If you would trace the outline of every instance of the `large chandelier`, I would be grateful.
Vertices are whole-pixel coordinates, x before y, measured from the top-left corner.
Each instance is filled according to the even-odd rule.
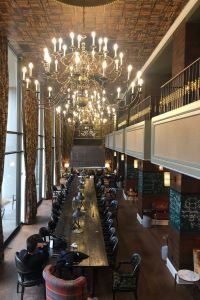
[[[51,79],[56,80],[58,84],[69,88],[69,84],[74,86],[78,84],[85,85],[94,82],[102,86],[109,81],[113,82],[120,77],[123,67],[123,53],[119,51],[119,47],[117,43],[113,44],[113,49],[111,50],[108,44],[108,37],[100,37],[96,43],[96,32],[91,32],[91,42],[89,47],[89,43],[87,37],[79,34],[75,36],[74,32],[71,32],[68,39],[58,38],[60,39],[52,38],[53,49],[49,50],[48,48],[44,48],[44,58],[43,62],[46,76]],[[128,67],[128,79],[129,79],[132,68],[130,64]]]

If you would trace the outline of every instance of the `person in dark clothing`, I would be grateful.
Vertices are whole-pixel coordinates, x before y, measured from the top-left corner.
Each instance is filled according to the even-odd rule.
[[[48,250],[48,248],[44,242],[39,234],[35,234],[30,236],[29,236],[27,240],[27,249],[24,249],[19,252],[19,255],[20,259],[24,262],[25,266],[31,271],[31,277],[37,277],[37,278],[41,275],[42,278],[42,272],[44,267],[48,260],[49,255]]]

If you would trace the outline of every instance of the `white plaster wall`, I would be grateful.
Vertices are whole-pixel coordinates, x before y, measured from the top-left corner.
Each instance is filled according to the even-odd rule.
[[[124,130],[118,130],[120,131],[116,131],[115,134],[115,150],[120,152],[124,152]]]
[[[193,103],[183,107],[156,117],[152,119],[152,154],[151,161],[154,163],[160,164],[168,168],[182,173],[193,177],[200,178],[200,129],[199,131],[200,123],[200,100]]]

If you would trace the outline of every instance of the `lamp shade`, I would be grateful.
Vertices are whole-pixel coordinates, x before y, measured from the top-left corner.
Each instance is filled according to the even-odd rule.
[[[121,161],[124,161],[124,154],[121,154]]]
[[[115,158],[117,155],[117,154],[115,150],[113,155],[114,155]]]

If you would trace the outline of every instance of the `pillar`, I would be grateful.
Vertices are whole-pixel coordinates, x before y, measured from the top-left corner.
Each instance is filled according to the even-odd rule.
[[[169,213],[169,228],[168,249],[169,247],[168,257],[171,262],[176,269],[181,269],[185,268],[193,270],[193,248],[200,248],[200,181],[194,178],[175,172],[171,172],[170,200]]]
[[[164,172],[159,170],[159,166],[153,164],[149,161],[145,161],[139,160],[138,183],[138,211],[140,218],[142,218],[144,213],[151,213],[152,208],[152,204],[154,200],[158,201],[159,200],[161,204],[162,203],[170,201],[169,200],[169,188],[164,186]]]
[[[134,190],[132,191],[137,191],[138,187],[138,168],[135,168],[134,166],[134,162],[135,158],[128,155],[126,155],[125,166],[125,189],[127,192],[130,188]]]

